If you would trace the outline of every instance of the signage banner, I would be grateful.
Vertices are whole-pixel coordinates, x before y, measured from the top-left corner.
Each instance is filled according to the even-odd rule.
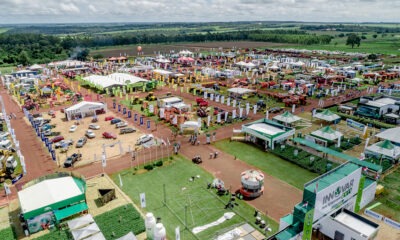
[[[113,102],[113,109],[117,108],[116,107],[116,103],[114,102]]]
[[[122,111],[121,110],[121,105],[118,105],[118,112]]]
[[[151,121],[149,120],[147,120],[147,129],[150,129],[151,127]]]
[[[314,213],[314,209],[310,209],[305,215],[303,229],[303,233],[302,240],[311,240],[312,234],[313,217]]]
[[[223,104],[224,104],[225,97],[223,96],[221,96],[220,103]]]
[[[154,105],[150,104],[149,107],[149,111],[150,113],[154,113]]]
[[[128,111],[128,118],[131,118],[132,116],[132,115],[131,111]]]
[[[180,230],[179,226],[175,228],[175,238],[176,240],[180,240],[181,239],[180,236]]]
[[[392,227],[397,229],[400,230],[400,223],[393,220],[389,218],[385,217],[384,220],[384,222]]]
[[[364,214],[365,214],[377,220],[382,221],[383,217],[382,215],[375,212],[371,210],[367,209],[365,209]]]
[[[140,196],[141,208],[145,208],[146,206],[146,204],[145,193],[140,193]]]
[[[351,127],[352,128],[360,131],[364,131],[365,125],[361,123],[360,123],[348,118],[347,120],[346,118],[346,122],[347,126]]]
[[[362,197],[363,190],[365,182],[365,176],[362,176],[360,180],[359,186],[358,189],[357,196],[355,204],[355,208],[354,212],[356,212],[356,213],[360,211],[360,205]]]
[[[136,112],[134,115],[134,121],[136,122],[138,119],[138,114]]]
[[[143,116],[140,116],[140,125],[143,125],[144,124],[144,120]]]
[[[106,156],[105,154],[102,154],[102,159],[101,157],[102,162],[102,166],[103,168],[106,167],[107,163]]]
[[[335,209],[339,208],[346,203],[346,202],[357,194],[361,176],[361,168],[358,168],[357,170],[320,191],[316,193],[315,208],[314,221],[319,219],[324,215],[330,212]]]
[[[160,108],[159,110],[161,120],[162,119],[166,118],[165,117],[165,108]]]
[[[124,106],[123,110],[123,114],[126,114],[126,108]]]

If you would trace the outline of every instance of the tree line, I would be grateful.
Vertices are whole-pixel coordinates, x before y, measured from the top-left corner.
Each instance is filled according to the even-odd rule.
[[[22,33],[14,34],[6,33],[0,34],[0,65],[12,65],[19,64],[28,65],[34,63],[46,63],[51,61],[72,58],[81,60],[85,60],[89,53],[88,49],[98,47],[137,44],[188,42],[223,41],[264,41],[281,43],[308,44],[327,44],[331,42],[332,37],[327,35],[322,35],[308,34],[307,32],[299,30],[287,30],[278,29],[264,31],[262,30],[219,32],[190,33],[186,34],[179,33],[170,35],[159,33],[152,34],[148,33],[138,33],[128,32],[117,34],[90,34],[61,36],[30,33]]]

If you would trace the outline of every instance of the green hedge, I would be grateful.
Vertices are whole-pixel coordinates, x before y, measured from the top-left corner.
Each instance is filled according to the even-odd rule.
[[[347,118],[352,119],[358,122],[362,123],[366,125],[370,124],[375,127],[380,128],[385,128],[385,129],[397,127],[394,125],[378,121],[379,120],[374,120],[372,119],[355,116],[339,112],[335,112],[335,113],[343,118]]]
[[[16,239],[16,237],[14,237],[14,234],[11,227],[10,227],[0,230],[0,239],[9,240],[7,239],[13,240],[11,239]]]

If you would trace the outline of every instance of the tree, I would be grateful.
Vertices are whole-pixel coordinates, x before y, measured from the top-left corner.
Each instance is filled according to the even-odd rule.
[[[356,46],[359,47],[361,42],[361,38],[355,34],[349,34],[346,42],[346,45],[351,45],[352,48],[354,48],[354,45],[358,45]]]
[[[377,38],[378,35],[377,34],[373,34],[373,38]]]
[[[22,65],[26,66],[30,64],[30,58],[27,52],[25,51],[21,51],[19,55],[18,56],[18,63],[22,64]]]

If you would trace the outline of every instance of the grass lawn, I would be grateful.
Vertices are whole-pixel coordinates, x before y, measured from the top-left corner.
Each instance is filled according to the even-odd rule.
[[[7,74],[9,74],[17,67],[13,66],[9,66],[5,67],[0,67],[0,71],[2,75]]]
[[[289,162],[284,160],[279,157],[267,152],[263,151],[255,146],[250,144],[245,143],[226,140],[215,142],[215,146],[221,150],[230,154],[235,155],[239,159],[249,164],[258,168],[268,174],[282,180],[295,187],[302,190],[305,183],[317,177],[318,175]]]
[[[217,226],[212,227],[204,231],[199,233],[195,236],[190,232],[194,227],[201,226],[219,219],[228,210],[224,209],[225,205],[228,201],[228,196],[217,197],[215,189],[207,189],[207,184],[213,180],[213,176],[179,155],[172,160],[165,163],[163,167],[158,167],[151,171],[139,174],[133,175],[131,171],[126,170],[119,173],[123,182],[122,190],[140,207],[140,202],[139,193],[146,193],[146,212],[153,212],[156,217],[160,217],[166,228],[168,239],[173,239],[175,235],[174,231],[177,226],[180,227],[182,239],[212,239],[216,233],[228,227],[248,221],[250,224],[254,224],[254,208],[249,205],[245,202],[240,200],[235,201],[239,204],[232,209],[237,214],[232,218]],[[267,219],[275,233],[278,227],[277,223],[270,219]],[[166,197],[167,207],[163,203],[163,186],[165,184]],[[118,174],[111,176],[115,182],[119,185],[119,179]],[[185,230],[185,206],[187,206],[186,217],[188,230]],[[188,180],[193,176],[200,176],[193,181]]]
[[[369,205],[373,205],[377,202],[383,203],[382,204],[372,209],[372,210],[382,214],[385,216],[390,218],[400,223],[400,167],[398,169],[386,177],[382,181],[378,182],[383,185],[385,189],[384,193],[377,197],[374,202]]]
[[[13,231],[11,227],[9,227],[7,228],[1,229],[0,232],[0,239],[5,240],[9,240],[16,239],[16,236],[15,236]]]

